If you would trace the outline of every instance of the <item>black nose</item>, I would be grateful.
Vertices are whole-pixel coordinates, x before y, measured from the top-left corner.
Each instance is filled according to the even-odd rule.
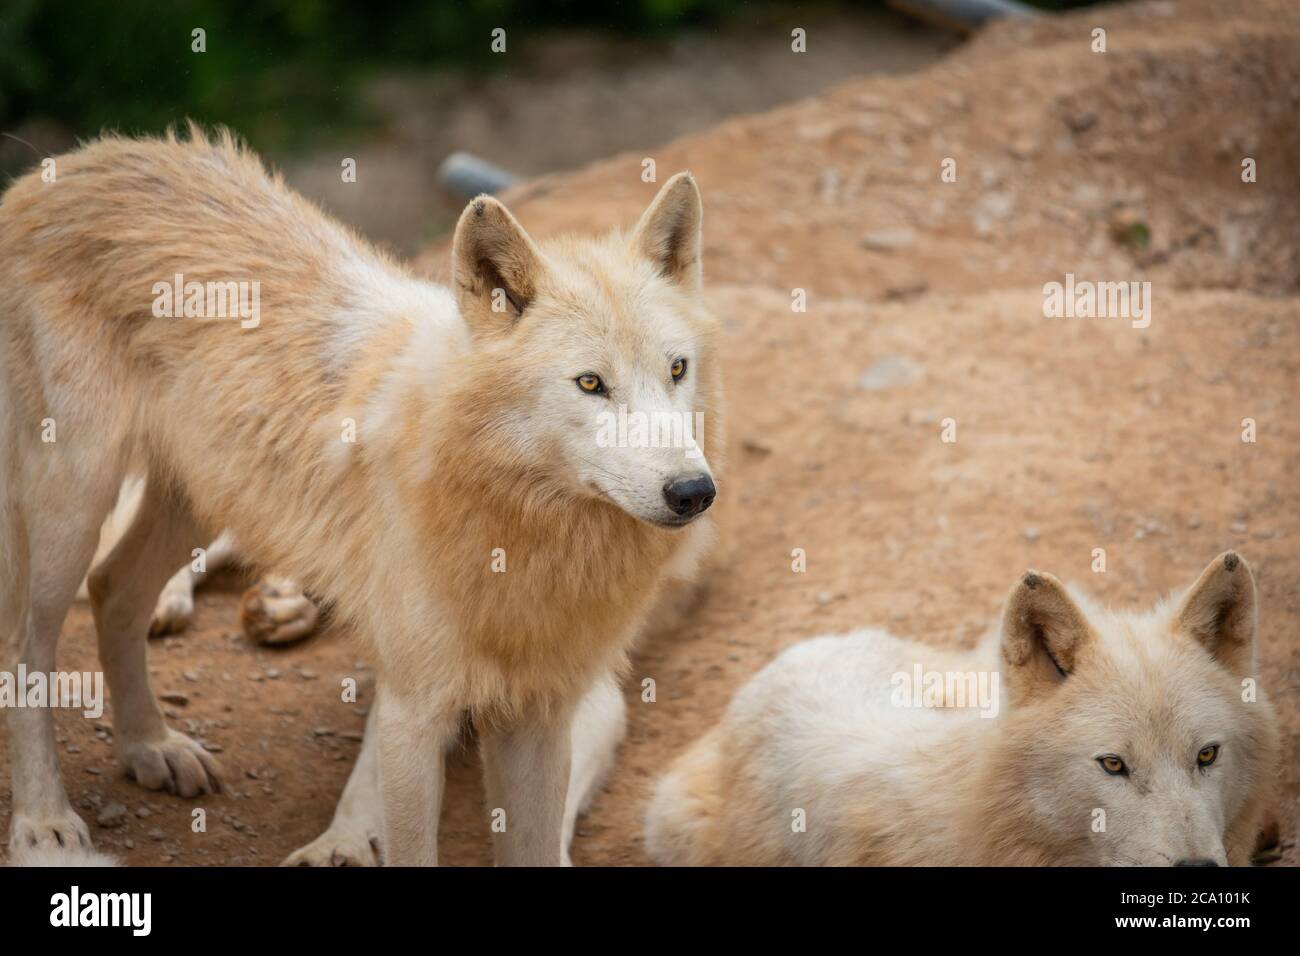
[[[1207,858],[1190,858],[1176,861],[1174,865],[1178,867],[1217,867],[1218,865],[1215,860]]]
[[[708,509],[713,502],[716,494],[716,488],[710,476],[705,474],[675,477],[663,486],[663,493],[668,506],[675,514],[685,517],[692,517]]]

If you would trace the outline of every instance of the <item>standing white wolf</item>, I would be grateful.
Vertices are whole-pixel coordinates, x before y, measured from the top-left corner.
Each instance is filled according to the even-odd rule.
[[[620,405],[644,415],[706,416],[711,448],[721,447],[715,321],[701,304],[701,197],[688,174],[669,180],[631,233],[536,244],[498,201],[482,196],[467,207],[453,238],[453,290],[418,280],[289,190],[224,133],[212,141],[192,129],[188,140],[106,137],[56,160],[52,182],[32,173],[11,185],[0,208],[0,668],[53,669],[58,632],[126,475],[143,473],[146,485],[132,525],[88,580],[100,651],[112,698],[116,758],[141,785],[191,796],[218,787],[218,766],[198,744],[167,726],[148,682],[145,635],[162,584],[220,529],[229,529],[252,564],[294,577],[369,642],[379,663],[379,692],[362,756],[331,831],[356,836],[381,816],[386,857],[393,864],[435,864],[445,747],[468,710],[480,729],[489,807],[506,813],[495,849],[499,863],[560,864],[573,741],[607,748],[623,705],[610,680],[664,579],[686,575],[711,535],[712,467],[696,446],[614,447],[597,439]],[[8,712],[13,788],[10,844],[36,848],[89,842],[59,779],[52,714],[44,708]],[[589,691],[602,726],[571,728],[575,709]],[[591,782],[588,762],[572,767],[573,785]],[[382,779],[382,815],[373,804]]]
[[[647,841],[651,857],[665,864],[996,865],[1246,865],[1271,791],[1279,747],[1273,713],[1255,684],[1256,588],[1247,562],[1229,551],[1214,560],[1187,593],[1144,614],[1108,612],[1065,590],[1053,576],[1029,571],[1011,592],[1000,627],[976,652],[946,652],[871,630],[809,640],[788,649],[761,671],[732,701],[721,723],[681,756],[658,786],[649,813]],[[1001,675],[1000,700],[956,699],[963,690],[981,686],[980,675]],[[920,669],[926,688],[905,686]]]

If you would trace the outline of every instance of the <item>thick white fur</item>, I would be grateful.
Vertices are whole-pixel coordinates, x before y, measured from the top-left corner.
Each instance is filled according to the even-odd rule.
[[[1254,585],[1244,560],[1230,553],[1215,560],[1188,594],[1145,613],[1109,612],[1076,593],[1068,597],[1051,576],[1030,574],[1011,596],[1003,625],[973,652],[947,652],[871,629],[811,639],[785,650],[737,693],[720,723],[676,760],[656,789],[648,814],[646,845],[656,862],[677,865],[1056,865],[1165,865],[1187,858],[1242,865],[1249,861],[1261,812],[1267,803],[1279,747],[1271,711],[1261,695],[1245,702],[1242,681],[1254,677]],[[975,707],[896,707],[894,674],[911,675],[918,662],[926,672],[997,673],[1002,677],[998,715],[985,719]],[[1052,650],[1069,674],[1062,678],[1037,644],[1020,655],[1011,636],[1027,620],[1031,636],[1059,628],[1064,637]],[[1128,775],[1109,776],[1097,761],[1112,751],[1124,758]],[[1211,742],[1222,745],[1216,763],[1201,771],[1197,751]],[[1027,610],[1046,595],[1051,612],[1036,616]]]
[[[55,868],[70,867],[78,868],[87,867],[115,867],[120,865],[119,860],[85,846],[37,846],[11,848],[6,865],[10,867],[51,867]]]

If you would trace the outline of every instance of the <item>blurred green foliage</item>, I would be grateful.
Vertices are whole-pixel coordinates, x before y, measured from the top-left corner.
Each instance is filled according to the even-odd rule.
[[[361,123],[362,115],[350,98],[358,73],[381,66],[493,68],[489,46],[491,30],[595,26],[638,33],[660,33],[707,20],[738,4],[733,0],[447,0],[248,0],[0,0],[0,129],[35,115],[57,120],[84,137],[108,126],[126,132],[154,131],[188,117],[246,128],[256,123],[262,138],[287,139],[309,134],[313,125]],[[206,53],[191,52],[193,29],[206,30]]]
[[[76,135],[88,137],[107,127],[126,132],[153,132],[188,118],[232,125],[260,143],[285,145],[310,137],[314,130],[362,126],[369,115],[353,100],[360,74],[381,67],[504,69],[512,62],[490,53],[491,30],[503,26],[515,39],[533,29],[591,28],[647,36],[666,35],[683,27],[810,7],[796,0],[0,0],[0,131],[33,117],[55,120]],[[206,53],[191,52],[193,29],[206,30]],[[1030,0],[1047,8],[1077,5],[1090,0]],[[815,6],[848,8],[858,4],[823,0]]]

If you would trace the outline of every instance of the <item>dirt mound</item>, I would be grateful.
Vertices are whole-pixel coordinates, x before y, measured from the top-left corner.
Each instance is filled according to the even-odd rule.
[[[1108,8],[994,27],[937,67],[920,74],[866,80],[654,150],[659,176],[690,167],[704,188],[710,296],[726,320],[731,471],[721,493],[746,520],[730,523],[731,548],[702,605],[683,628],[647,638],[628,686],[656,678],[656,704],[629,692],[630,734],[613,779],[578,831],[576,863],[644,863],[640,817],[650,786],[669,760],[715,719],[735,689],[784,646],[811,635],[872,623],[933,643],[968,644],[989,624],[1009,586],[1026,566],[1049,570],[1119,604],[1140,603],[1187,584],[1220,549],[1239,548],[1257,569],[1262,601],[1261,682],[1284,718],[1286,753],[1300,752],[1296,705],[1300,592],[1297,384],[1298,138],[1300,10],[1283,0],[1194,1]],[[223,635],[234,623],[233,597],[204,598],[198,632],[154,647],[155,680],[189,699],[173,706],[179,723],[221,747],[234,792],[209,801],[210,834],[190,834],[187,803],[136,791],[110,768],[107,733],[64,720],[65,775],[81,808],[119,801],[147,812],[96,836],[137,863],[272,863],[325,828],[355,750],[364,708],[339,707],[337,679],[357,673],[352,649],[338,636],[274,653]],[[531,182],[513,196],[518,217],[537,234],[631,222],[656,188],[640,181],[642,156],[622,155],[575,174]],[[1042,285],[1070,274],[1092,281],[1151,281],[1152,321],[1044,318]],[[447,863],[483,863],[491,859],[471,750],[452,767],[444,836]],[[1287,862],[1296,862],[1297,768],[1285,765],[1279,809]],[[88,664],[94,644],[88,611],[73,610],[65,666]],[[431,274],[445,275],[445,240],[420,259]],[[1107,53],[1091,52],[1092,28],[1107,29]],[[1259,182],[1242,183],[1242,159],[1256,160]],[[791,573],[794,547],[807,551],[807,573]],[[1106,549],[1107,573],[1092,574],[1093,548]],[[1258,442],[1241,441],[1242,419],[1257,421]],[[793,289],[807,290],[808,312],[791,311]],[[944,158],[956,160],[956,182],[940,180]],[[957,442],[941,441],[941,422],[954,419]]]
[[[1288,293],[1300,282],[1299,128],[1293,119],[1300,108],[1300,7],[1278,0],[1224,4],[1203,0],[1094,9],[1067,16],[998,24],[935,68],[909,75],[866,79],[759,117],[740,119],[653,152],[661,174],[689,166],[700,178],[708,203],[709,273],[714,279],[808,288],[821,295],[875,298],[919,288],[960,291],[1043,283],[1044,275],[1141,273],[1154,282]],[[523,211],[537,228],[584,228],[636,214],[654,188],[639,181],[641,156],[623,155],[571,176],[525,185]],[[1241,179],[1243,158],[1257,161],[1258,181],[1247,186]],[[1106,29],[1107,52],[1091,52],[1093,27]],[[940,181],[943,160],[955,159],[957,182]]]

